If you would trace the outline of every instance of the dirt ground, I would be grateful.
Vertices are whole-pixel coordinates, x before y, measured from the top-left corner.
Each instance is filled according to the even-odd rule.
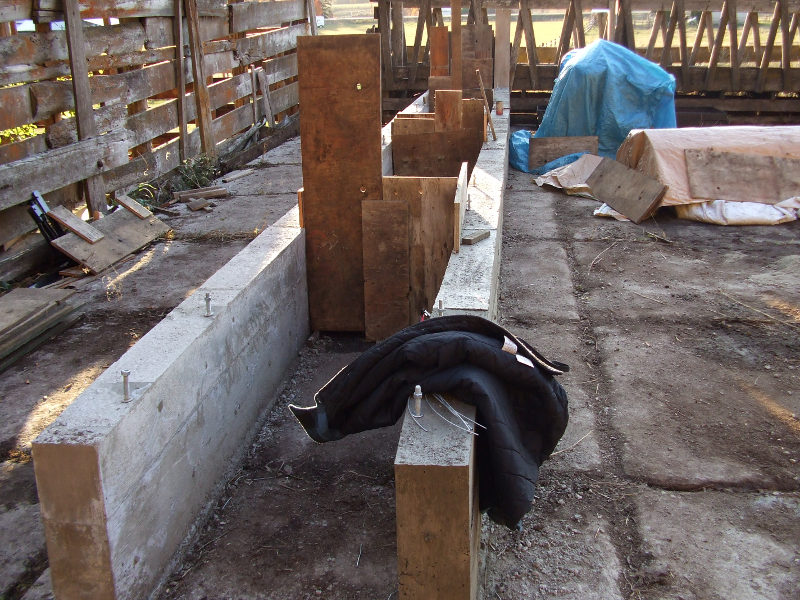
[[[500,301],[501,322],[551,358],[569,363],[572,370],[561,378],[570,400],[570,425],[554,456],[543,465],[534,507],[516,532],[483,520],[481,582],[483,599],[796,599],[800,579],[800,223],[769,227],[728,228],[685,222],[664,212],[640,226],[592,217],[595,202],[537,188],[528,175],[511,170],[505,202]],[[318,446],[308,438],[286,409],[287,403],[310,404],[317,389],[368,346],[352,336],[312,336],[285,381],[263,430],[161,589],[158,599],[396,599],[393,465],[400,425]],[[156,258],[111,286],[115,278],[97,280],[86,288],[96,302],[88,318],[0,377],[0,431],[13,441],[0,477],[0,548],[13,539],[17,558],[0,557],[0,597],[17,598],[39,577],[25,599],[48,598],[46,565],[28,454],[30,440],[100,372],[164,314],[247,242],[247,233],[293,205],[292,190],[299,186],[299,145],[294,141],[268,154],[264,174],[241,180],[242,192],[199,221],[193,216],[175,218],[175,240],[160,242],[123,267],[126,273],[152,252]],[[274,184],[267,202],[257,200],[258,190]],[[270,169],[287,184],[263,183]],[[232,213],[220,224],[223,206]]]

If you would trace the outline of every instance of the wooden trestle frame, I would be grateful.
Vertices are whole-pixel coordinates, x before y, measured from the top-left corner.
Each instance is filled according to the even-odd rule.
[[[487,8],[496,10],[496,35],[508,40],[509,15],[517,10],[515,32],[509,50],[511,56],[509,78],[512,90],[545,91],[552,89],[559,62],[567,50],[586,45],[587,22],[598,31],[598,37],[615,41],[659,64],[675,76],[678,92],[800,92],[800,43],[797,33],[800,16],[800,0],[722,0],[677,0],[464,0],[464,7],[470,6],[466,25],[488,23]],[[382,49],[384,89],[387,95],[427,89],[430,47],[422,44],[423,32],[443,23],[442,8],[450,5],[449,0],[377,0],[378,29],[391,32],[383,38]],[[531,14],[543,10],[564,12],[560,37],[543,45],[535,39]],[[414,44],[407,47],[403,27],[403,8],[419,8]],[[652,24],[648,41],[636,40],[634,34],[634,17],[641,20],[644,12]],[[697,29],[692,40],[687,33],[688,18],[696,19]],[[769,21],[769,31],[763,41],[758,20]],[[502,64],[502,53],[495,48],[495,65]]]

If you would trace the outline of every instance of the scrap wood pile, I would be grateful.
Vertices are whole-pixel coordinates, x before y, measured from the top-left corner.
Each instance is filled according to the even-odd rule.
[[[510,156],[512,167],[537,175],[536,184],[558,187],[569,193],[592,197],[604,203],[594,214],[628,219],[638,223],[651,216],[661,206],[672,206],[680,218],[726,225],[776,224],[797,220],[800,201],[800,127],[734,127],[676,128],[674,103],[675,79],[660,67],[622,47],[602,40],[573,53],[564,63],[542,122],[535,134],[519,130],[512,135]]]
[[[0,297],[0,372],[50,338],[71,326],[79,317],[80,304],[67,300],[75,291],[55,289],[17,288]]]

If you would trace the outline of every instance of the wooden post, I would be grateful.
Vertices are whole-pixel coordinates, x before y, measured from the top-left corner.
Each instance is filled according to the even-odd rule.
[[[305,7],[306,5],[306,12],[308,19],[309,26],[311,35],[315,36],[317,35],[315,1],[313,0],[306,0]]]
[[[215,142],[212,129],[212,118],[209,95],[207,86],[204,61],[204,55],[199,27],[199,17],[197,7],[197,0],[185,0],[186,14],[187,20],[194,81],[194,92],[198,124],[200,133],[202,151],[209,155],[215,155]]]
[[[398,597],[402,600],[474,600],[477,596],[477,570],[480,535],[474,437],[441,420],[424,401],[422,415],[416,424],[412,417],[406,415],[400,437],[395,462],[396,511],[398,568]],[[475,408],[448,398],[453,407],[470,419],[475,419]]]
[[[173,34],[176,50],[175,63],[175,67],[177,87],[177,107],[179,131],[179,155],[181,162],[188,158],[187,141],[187,127],[185,97],[186,93],[186,80],[185,73],[183,27],[182,28],[183,14],[183,0],[175,0],[174,5],[173,30]]]
[[[494,85],[495,88],[510,88],[510,63],[511,59],[510,50],[510,9],[506,9],[496,8],[495,39]]]
[[[461,0],[451,0],[451,63],[452,67],[451,74],[454,89],[462,90],[462,56],[461,23]]]
[[[402,66],[406,64],[406,50],[405,33],[403,17],[403,1],[395,1],[391,3],[391,36],[392,62],[392,66]]]
[[[63,9],[72,78],[72,83],[75,105],[77,133],[80,140],[95,136],[97,132],[94,117],[89,81],[83,25],[79,11],[78,0],[63,0]],[[96,218],[107,211],[107,207],[104,184],[102,176],[94,176],[85,180],[87,206],[92,217]]]

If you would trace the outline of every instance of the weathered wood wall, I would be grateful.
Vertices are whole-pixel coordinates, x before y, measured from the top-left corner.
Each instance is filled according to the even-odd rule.
[[[8,174],[36,163],[37,178],[29,183],[55,204],[76,204],[78,187],[74,184],[90,172],[106,194],[170,172],[184,159],[198,155],[205,145],[212,152],[222,153],[242,133],[265,117],[274,124],[298,109],[296,38],[311,31],[306,0],[245,1],[228,4],[226,0],[77,0],[81,19],[103,19],[101,27],[80,20],[81,29],[54,30],[53,24],[64,19],[63,10],[76,0],[0,0],[0,131],[33,124],[38,134],[25,140],[0,145],[0,168]],[[6,245],[34,227],[23,206],[30,197],[25,190],[0,182],[0,244]],[[98,137],[80,135],[73,112],[77,105],[90,107]],[[109,145],[104,139],[109,131],[122,136],[128,152],[119,160],[107,160]],[[82,37],[85,41],[85,64],[72,64],[69,44]],[[88,96],[75,101],[72,78],[89,75]],[[36,32],[17,32],[15,22],[30,19],[35,23]],[[79,153],[65,153],[64,149],[81,144]],[[65,155],[86,165],[64,162]],[[198,53],[203,55],[202,63],[192,64]],[[195,73],[203,72],[203,81],[195,82]],[[200,119],[195,95],[202,100]],[[116,159],[120,142],[114,138]]]
[[[675,76],[678,92],[800,92],[800,41],[797,31],[800,20],[800,0],[618,0],[468,0],[463,6],[469,7],[468,24],[488,22],[487,8],[497,8],[498,15],[517,8],[516,22],[512,21],[510,80],[514,90],[551,90],[561,57],[571,48],[581,47],[597,37],[615,41],[658,63]],[[450,5],[450,0],[378,0],[378,29],[392,29],[391,43],[383,46],[385,90],[426,90],[429,70],[429,49],[423,42],[423,33],[442,23],[441,7]],[[557,40],[536,40],[531,15],[543,10],[563,12],[561,34]],[[401,35],[395,32],[397,19],[392,17],[404,8],[419,8],[417,32],[413,46],[406,48]],[[641,21],[644,15],[650,25],[649,36],[634,36],[634,20]],[[767,34],[758,26],[759,20],[770,25]]]

